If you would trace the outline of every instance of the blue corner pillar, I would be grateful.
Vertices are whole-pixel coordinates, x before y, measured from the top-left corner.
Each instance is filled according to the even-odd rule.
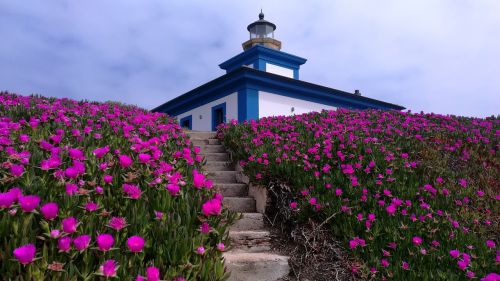
[[[247,88],[243,88],[238,91],[238,122],[241,123],[247,120],[257,120],[259,117],[258,94],[258,90]]]

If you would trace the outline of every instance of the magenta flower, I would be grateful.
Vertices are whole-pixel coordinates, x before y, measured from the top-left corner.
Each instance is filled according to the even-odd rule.
[[[97,203],[93,202],[87,202],[84,207],[85,209],[86,210],[90,212],[96,211],[98,208],[99,207]]]
[[[16,259],[22,264],[24,265],[28,264],[32,262],[34,258],[36,253],[36,249],[35,245],[31,244],[27,244],[15,249],[14,248],[13,254]]]
[[[38,207],[38,206],[40,202],[40,197],[39,197],[35,195],[28,195],[26,196],[22,196],[19,198],[19,202],[21,209],[25,212],[31,212]]]
[[[112,277],[116,276],[116,264],[115,260],[111,259],[110,260],[106,260],[99,268],[99,269],[103,276],[108,277]]]
[[[103,181],[107,184],[112,183],[113,179],[113,176],[109,175],[104,175],[103,177]]]
[[[78,221],[76,218],[72,217],[69,217],[62,220],[62,228],[64,232],[68,233],[72,233],[76,232],[76,229],[78,225]]]
[[[122,229],[126,226],[126,219],[122,217],[112,217],[109,221],[107,226],[108,226],[118,231]]]
[[[58,239],[58,248],[60,252],[67,252],[69,251],[71,247],[71,243],[72,241],[71,237],[66,236]]]
[[[291,202],[290,204],[290,208],[293,209],[297,209],[297,207],[298,203],[296,202]]]
[[[142,191],[141,190],[138,186],[130,184],[123,184],[123,191],[127,194],[129,198],[134,199],[139,199],[141,195]]]
[[[403,261],[402,264],[402,268],[405,270],[409,270],[409,264],[407,262]]]
[[[10,169],[10,173],[14,176],[17,177],[21,176],[24,172],[24,167],[23,165],[19,165],[13,164],[15,165],[11,165]]]
[[[202,255],[205,253],[205,248],[202,246],[201,246],[196,249],[196,253]]]
[[[75,184],[71,183],[67,183],[65,186],[66,192],[67,195],[71,196],[78,192],[78,186]]]
[[[53,229],[55,230],[51,230],[50,235],[52,238],[57,238],[59,237],[61,233],[59,229]]]
[[[486,246],[489,248],[495,248],[496,246],[495,242],[491,240],[487,240],[486,242]]]
[[[500,279],[500,275],[496,273],[489,273],[489,274],[482,278],[481,281],[499,281]]]
[[[153,266],[146,268],[146,275],[147,281],[159,281],[160,277],[160,272],[158,268]]]
[[[210,226],[207,222],[203,222],[200,227],[200,229],[201,233],[206,234],[210,232]]]
[[[104,155],[110,151],[109,146],[106,146],[102,148],[96,148],[93,152],[93,154],[97,157],[95,158],[100,158],[104,157]]]
[[[138,156],[139,162],[144,163],[148,163],[150,161],[151,157],[151,155],[142,153],[141,152]]]
[[[417,236],[413,237],[412,240],[413,244],[417,245],[415,246],[421,245],[423,241],[421,237]]]
[[[73,243],[76,249],[79,251],[85,250],[89,245],[91,240],[91,236],[89,235],[80,235],[73,240]]]
[[[205,179],[205,176],[202,174],[195,171],[193,171],[193,186],[198,189],[202,187]]]
[[[217,246],[216,244],[217,250],[221,251],[221,252],[225,250],[225,246],[224,243],[220,242],[222,243],[218,243]]]
[[[202,210],[205,216],[217,216],[221,214],[221,201],[217,199],[212,199],[210,200],[209,200],[202,205]]]
[[[133,161],[132,160],[129,156],[125,155],[119,155],[119,159],[120,165],[122,168],[126,168],[132,165]]]
[[[391,204],[392,205],[387,206],[386,209],[387,213],[390,215],[394,215],[397,209],[396,210],[396,206],[395,206]]]
[[[127,245],[130,251],[133,252],[138,253],[136,252],[141,252],[144,246],[145,242],[145,241],[142,237],[138,236],[131,236],[131,237],[127,239]]]
[[[42,214],[46,220],[51,220],[55,219],[58,215],[58,207],[57,203],[53,202],[49,202],[51,203],[44,204],[40,209],[40,210]]]
[[[389,265],[389,261],[385,259],[381,259],[380,262],[380,264],[384,267],[388,267]]]
[[[452,250],[449,252],[450,256],[452,256],[453,258],[457,258],[461,255],[460,254],[459,250]]]
[[[9,208],[10,208],[12,204],[16,201],[16,198],[14,194],[10,192],[6,192],[4,193],[0,193],[0,209]]]
[[[112,235],[108,234],[101,234],[97,236],[97,242],[98,248],[102,251],[107,251],[112,248],[112,247],[114,244],[114,239]]]
[[[167,189],[172,196],[176,196],[178,193],[180,189],[180,186],[176,184],[170,183],[167,185]]]

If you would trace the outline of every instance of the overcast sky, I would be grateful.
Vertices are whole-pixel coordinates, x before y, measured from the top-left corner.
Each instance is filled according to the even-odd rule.
[[[349,92],[359,89],[366,96],[402,105],[413,111],[419,111],[482,117],[500,113],[500,0],[427,0],[403,1],[399,0],[291,1],[239,1],[95,0],[76,1],[50,0],[0,0],[0,89],[27,95],[34,93],[50,96],[103,101],[112,100],[135,104],[150,109],[225,73],[217,65],[241,52],[241,43],[248,39],[247,25],[258,19],[258,13],[263,7],[266,19],[276,24],[275,38],[282,41],[282,51],[309,59],[301,68],[300,79]]]

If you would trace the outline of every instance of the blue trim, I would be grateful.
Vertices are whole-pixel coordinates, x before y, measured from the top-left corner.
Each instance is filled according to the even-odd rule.
[[[183,122],[188,121],[189,121],[189,124],[188,129],[191,130],[192,130],[192,115],[191,115],[184,117],[180,119],[179,123],[182,128]]]
[[[259,99],[258,90],[246,88],[238,91],[238,122],[241,123],[247,120],[253,119],[256,120],[259,118],[259,104],[258,106]]]
[[[151,111],[158,112],[163,112],[172,116],[176,116],[205,104],[233,93],[238,92],[238,97],[240,91],[248,89],[254,89],[260,91],[264,91],[301,99],[339,107],[358,109],[364,109],[368,108],[402,110],[405,107],[361,96],[357,96],[351,93],[314,84],[246,67],[242,68],[224,75],[182,95],[155,108]],[[238,116],[240,110],[240,106],[238,109]],[[255,116],[255,112],[251,114]]]
[[[244,65],[247,65],[253,63],[255,68],[262,71],[265,71],[265,65],[262,65],[262,61],[284,66],[290,68],[297,69],[303,64],[307,61],[306,59],[283,52],[260,45],[256,45],[251,48],[224,62],[218,65],[228,73],[235,70]]]
[[[294,69],[293,73],[294,79],[299,80],[299,70],[298,69]]]
[[[216,124],[215,115],[215,111],[221,109],[222,109],[223,117],[222,123],[226,123],[226,104],[225,102],[223,103],[212,107],[211,112],[212,127],[212,131],[216,131],[216,126],[217,128],[218,124]]]

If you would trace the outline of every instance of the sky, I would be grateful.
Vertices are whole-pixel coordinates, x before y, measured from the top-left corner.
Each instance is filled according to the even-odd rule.
[[[316,1],[288,0],[284,1],[244,0],[235,1],[101,0],[72,1],[68,0],[0,0],[0,89],[25,95],[38,94],[49,96],[102,101],[114,100],[150,109],[224,74],[218,64],[242,52],[241,43],[249,38],[246,26],[257,19],[262,7],[266,19],[276,24],[275,38],[282,42],[282,51],[309,59],[300,69],[300,79],[349,92],[359,89],[364,96],[402,105],[413,112],[427,112],[482,117],[500,114],[500,1],[496,0],[372,0]]]

